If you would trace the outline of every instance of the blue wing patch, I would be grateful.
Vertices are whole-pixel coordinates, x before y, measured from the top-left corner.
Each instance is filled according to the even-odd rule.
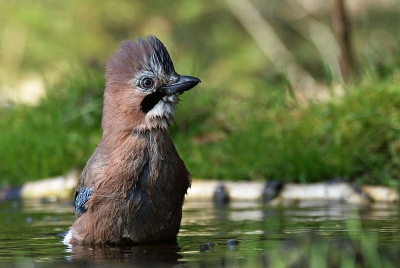
[[[75,212],[78,217],[86,211],[85,204],[89,199],[91,196],[92,192],[92,188],[81,188],[76,192],[75,201]]]

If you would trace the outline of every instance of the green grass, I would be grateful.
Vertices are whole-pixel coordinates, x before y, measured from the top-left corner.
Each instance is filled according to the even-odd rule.
[[[35,179],[63,174],[74,167],[80,168],[84,165],[91,150],[101,136],[100,124],[103,86],[102,77],[93,73],[88,72],[74,77],[74,79],[67,79],[60,85],[49,88],[47,98],[43,99],[36,107],[20,104],[14,104],[9,107],[2,107],[0,114],[1,140],[0,165],[1,180],[2,184],[18,184]]]
[[[298,105],[288,106],[280,96],[275,96],[277,89],[260,90],[256,100],[246,100],[251,110],[244,110],[231,119],[225,119],[221,122],[215,122],[215,115],[222,112],[233,113],[230,109],[218,110],[218,104],[191,103],[183,107],[178,114],[178,126],[187,120],[192,120],[190,133],[173,130],[175,139],[183,157],[195,177],[209,177],[223,179],[281,179],[288,181],[313,182],[335,178],[354,179],[368,183],[381,183],[397,187],[400,130],[399,125],[400,99],[399,78],[392,78],[364,85],[358,85],[347,89],[346,94],[342,97],[337,97],[325,102],[312,102],[306,108]],[[204,133],[211,133],[225,132],[225,138],[220,141],[200,144],[193,142],[193,138]],[[202,113],[193,119],[190,112],[193,107],[200,107],[204,105],[215,108],[208,117]],[[268,101],[277,102],[270,107]],[[186,95],[185,101],[191,97]],[[212,98],[213,102],[219,102]]]

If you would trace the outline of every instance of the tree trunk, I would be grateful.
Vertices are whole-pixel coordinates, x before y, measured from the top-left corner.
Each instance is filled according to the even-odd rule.
[[[339,59],[338,59],[342,75],[345,81],[351,78],[352,71],[354,70],[354,65],[353,56],[350,43],[350,29],[346,13],[345,5],[343,0],[330,0],[332,10],[331,15],[333,30],[340,50]]]

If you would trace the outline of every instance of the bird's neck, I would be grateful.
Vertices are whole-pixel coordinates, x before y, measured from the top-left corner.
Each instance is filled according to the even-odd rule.
[[[118,109],[120,107],[114,107],[111,109],[104,109],[103,111],[102,126],[103,130],[102,139],[102,146],[111,149],[118,145],[123,144],[131,138],[135,136],[142,136],[154,141],[154,137],[160,136],[169,136],[168,131],[168,125],[165,127],[161,127],[154,122],[154,124],[150,124],[150,128],[145,118],[146,115],[139,111],[132,110],[128,113],[123,112]]]

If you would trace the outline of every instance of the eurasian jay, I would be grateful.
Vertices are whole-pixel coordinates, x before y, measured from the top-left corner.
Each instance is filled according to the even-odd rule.
[[[168,52],[162,43],[155,36],[150,36],[145,39],[127,40],[122,42],[119,48],[107,63],[102,122],[103,133],[100,142],[84,168],[78,183],[75,196],[75,211],[76,219],[64,239],[64,243],[70,244],[125,243],[140,243],[174,241],[179,231],[184,197],[191,184],[190,174],[179,156],[168,132],[169,124],[173,123],[179,95],[197,85],[201,81],[194,77],[180,75],[175,72],[173,64]]]

